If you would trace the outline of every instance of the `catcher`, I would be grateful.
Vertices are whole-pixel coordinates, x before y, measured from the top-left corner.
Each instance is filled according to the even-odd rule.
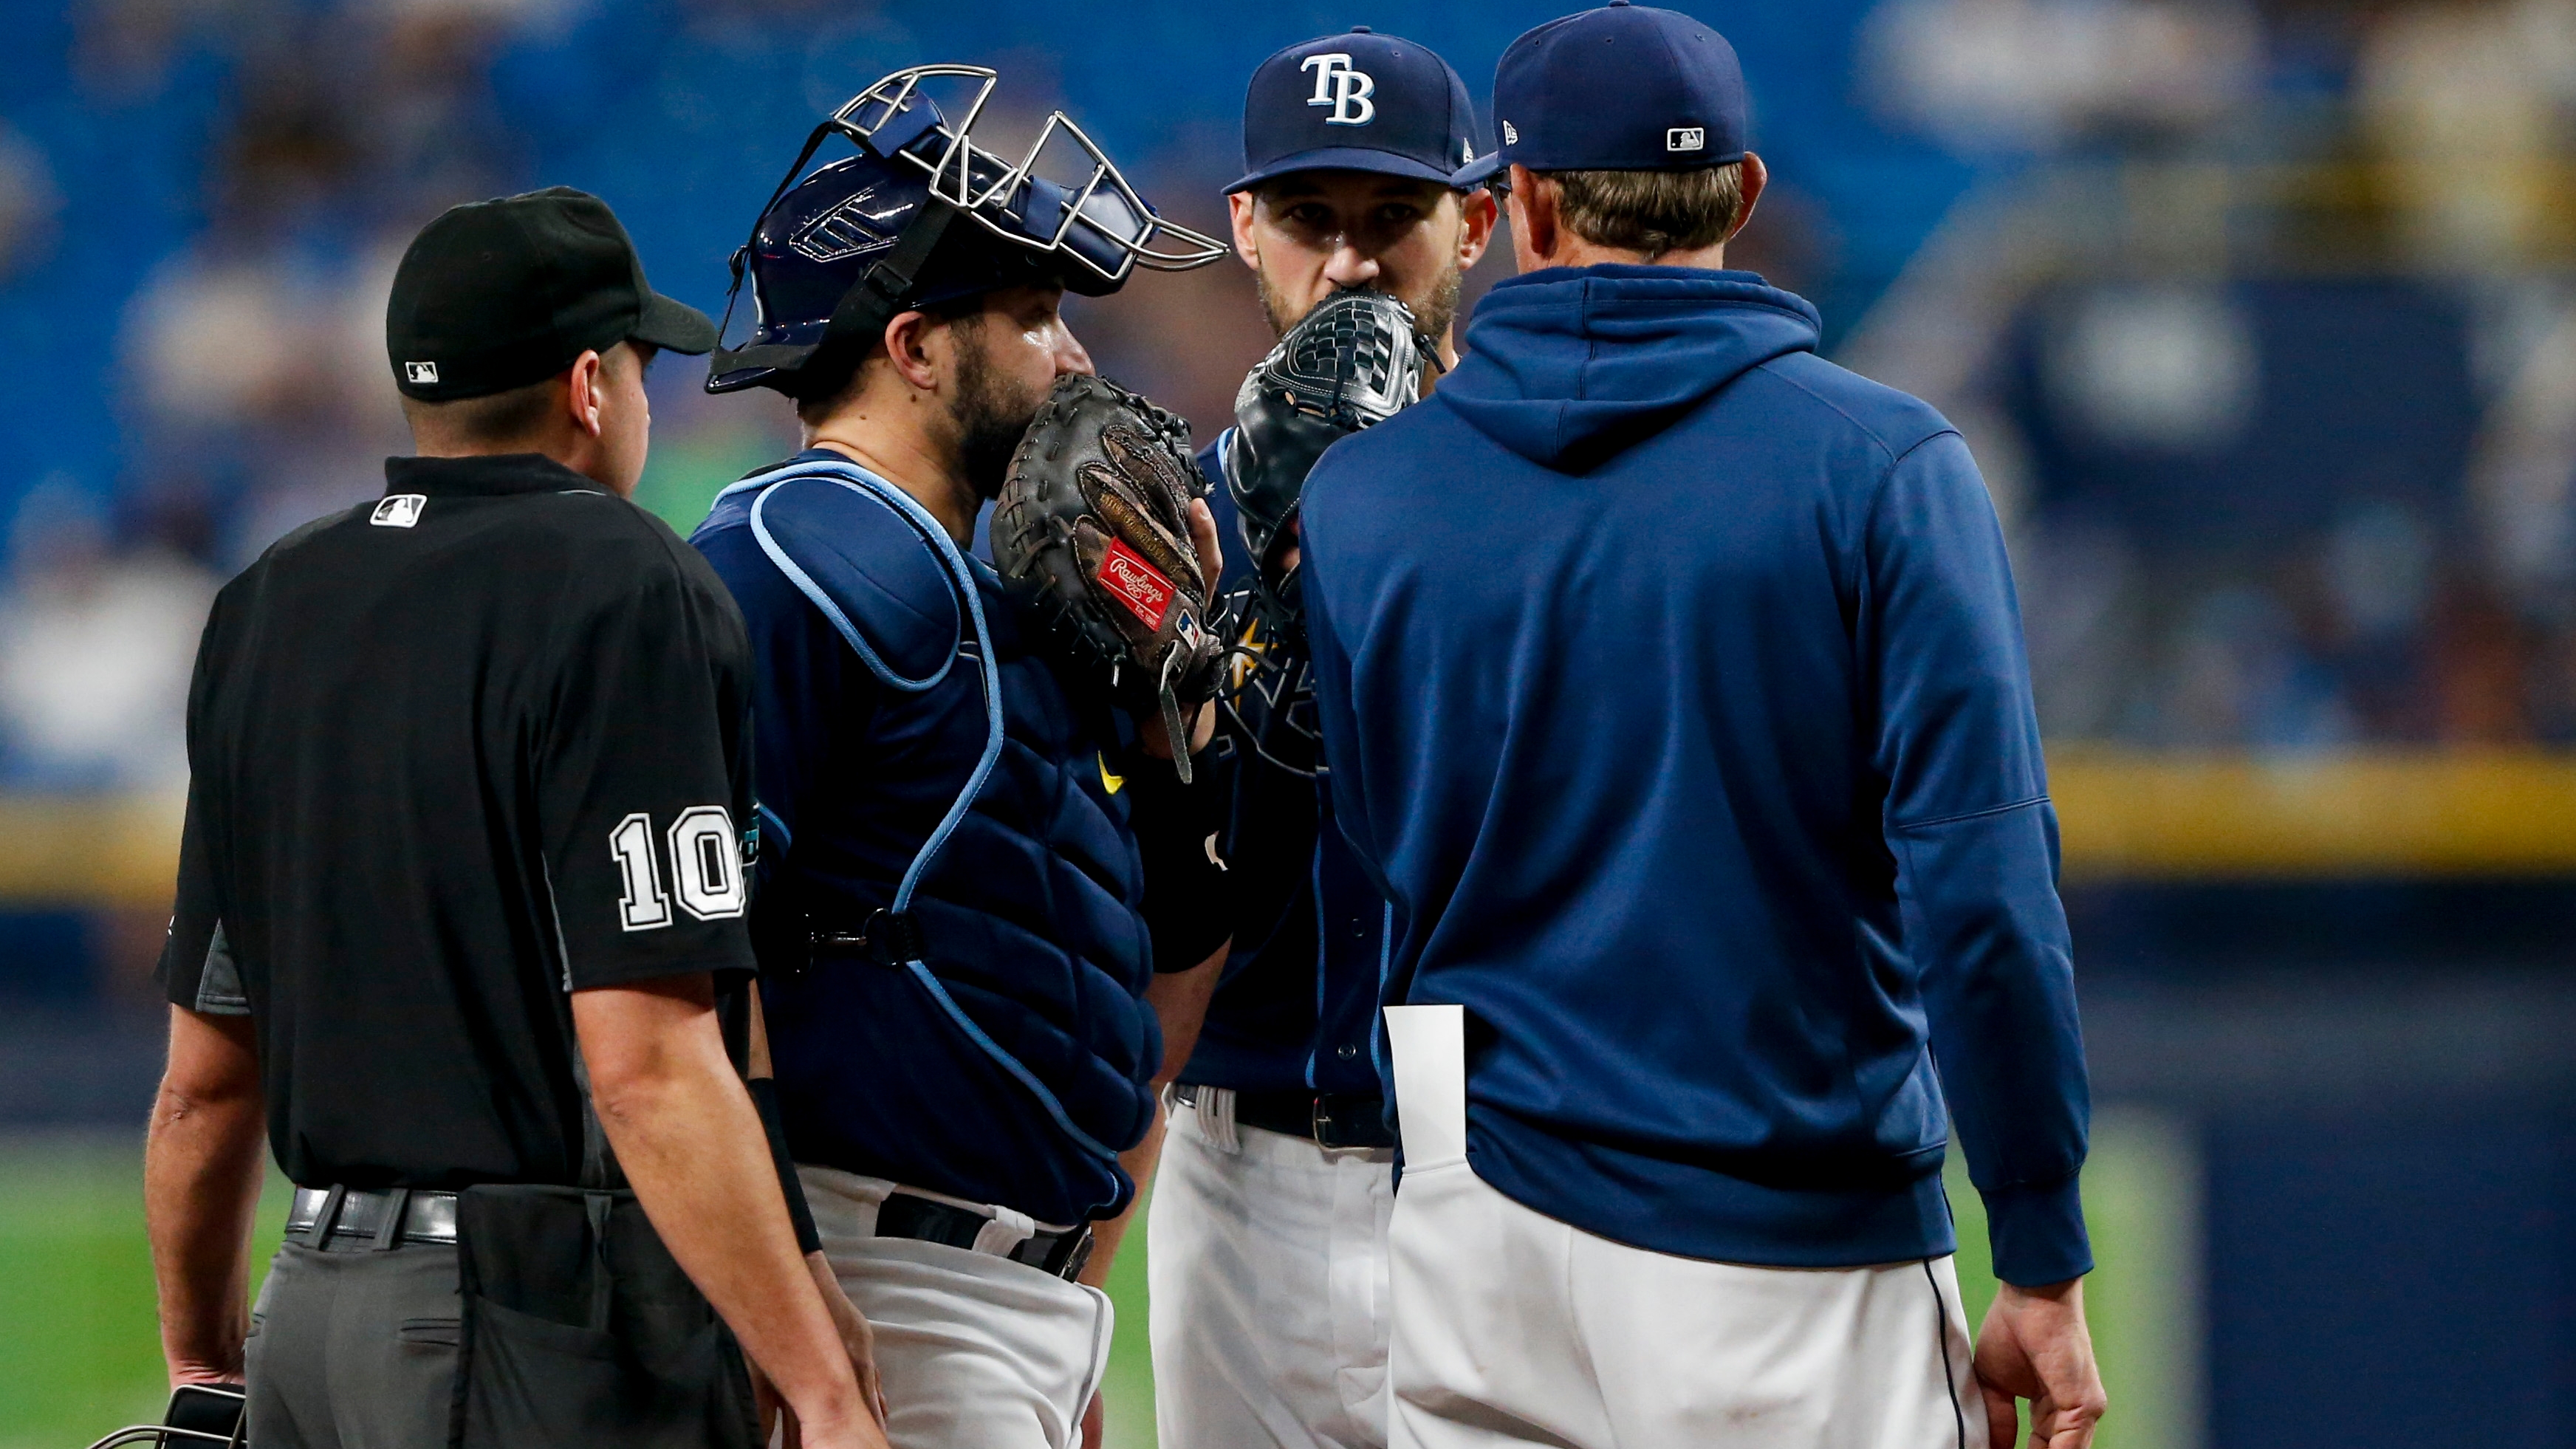
[[[1150,952],[1141,843],[1162,828],[1128,785],[1212,731],[1214,526],[1179,422],[1100,379],[1057,310],[1064,292],[1114,293],[1135,269],[1198,266],[1221,254],[1216,243],[1160,220],[1086,141],[1065,185],[1043,176],[1041,155],[1005,162],[969,134],[996,77],[990,70],[948,65],[897,72],[848,103],[811,136],[735,263],[754,288],[761,328],[744,346],[716,350],[709,391],[768,388],[794,399],[806,449],[728,488],[693,538],[741,604],[758,667],[753,714],[759,848],[753,920],[783,1129],[829,1263],[874,1327],[891,1440],[910,1449],[1060,1449],[1100,1433],[1096,1393],[1113,1325],[1102,1279],[1156,1143],[1167,1030],[1156,1014],[1172,984],[1216,967]],[[993,532],[1014,585],[968,552],[983,506],[1012,487]],[[817,147],[837,134],[859,151],[806,173]],[[970,92],[945,114],[927,92],[936,84]],[[1080,136],[1057,116],[1044,146]]]

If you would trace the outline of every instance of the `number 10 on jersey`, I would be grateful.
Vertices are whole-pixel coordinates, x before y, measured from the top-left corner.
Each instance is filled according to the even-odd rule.
[[[610,834],[610,850],[622,875],[621,924],[625,931],[664,928],[672,922],[671,895],[694,919],[710,920],[742,916],[747,902],[747,889],[733,825],[725,807],[705,804],[684,810],[666,831],[671,867],[672,894],[665,893],[657,839],[649,814],[628,814]]]

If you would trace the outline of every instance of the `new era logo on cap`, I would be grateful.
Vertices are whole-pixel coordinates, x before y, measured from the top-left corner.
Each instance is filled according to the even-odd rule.
[[[407,361],[405,365],[407,380],[415,384],[428,385],[438,383],[440,379],[438,365],[433,361]]]
[[[1666,140],[1666,151],[1676,153],[1695,153],[1705,149],[1706,141],[1705,129],[1701,127],[1675,127],[1668,130]]]

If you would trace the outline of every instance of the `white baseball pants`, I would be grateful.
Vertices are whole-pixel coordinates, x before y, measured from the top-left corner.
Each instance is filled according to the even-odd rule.
[[[1407,1165],[1390,1224],[1392,1444],[1395,1449],[1493,1449],[1521,1445],[1609,1449],[1985,1449],[1984,1426],[1970,1378],[1970,1340],[1949,1258],[1846,1269],[1794,1270],[1719,1263],[1641,1250],[1584,1232],[1517,1204],[1476,1177],[1465,1156],[1465,1104],[1459,1007],[1389,1009]]]
[[[1164,1449],[1385,1449],[1387,1293],[1385,1242],[1392,1201],[1390,1150],[1324,1149],[1310,1141],[1233,1123],[1230,1093],[1201,1088],[1199,1108],[1175,1103],[1148,1214],[1150,1313],[1159,1441]]]
[[[830,1169],[798,1167],[826,1256],[846,1293],[870,1322],[889,1412],[888,1435],[896,1449],[1076,1449],[1082,1414],[1099,1385],[1111,1340],[1114,1314],[1106,1294],[1004,1257],[926,1242],[873,1236],[877,1207],[896,1184]],[[905,1187],[906,1192],[955,1203],[954,1199]]]

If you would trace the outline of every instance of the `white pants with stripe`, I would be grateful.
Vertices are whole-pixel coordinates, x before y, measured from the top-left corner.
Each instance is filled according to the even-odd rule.
[[[1148,1217],[1150,1310],[1159,1442],[1166,1449],[1382,1449],[1386,1443],[1387,1229],[1392,1202],[1390,1150],[1324,1149],[1310,1141],[1233,1123],[1229,1093],[1201,1088],[1201,1106],[1174,1104]]]
[[[1392,1008],[1388,1011],[1408,1163],[1390,1224],[1392,1444],[1395,1449],[1499,1449],[1520,1444],[1610,1449],[1986,1449],[1969,1372],[1971,1343],[1949,1258],[1845,1269],[1794,1270],[1719,1263],[1647,1251],[1595,1236],[1521,1206],[1477,1178],[1465,1157],[1463,1047],[1458,1007]]]
[[[1113,1313],[1106,1294],[994,1253],[872,1235],[878,1206],[894,1183],[813,1166],[798,1167],[826,1256],[847,1295],[873,1326],[875,1351],[889,1411],[888,1436],[896,1449],[1075,1449],[1082,1414],[1099,1385],[1111,1340]],[[1026,1238],[1026,1218],[907,1187],[905,1191],[994,1215],[993,1245],[1004,1251]]]

